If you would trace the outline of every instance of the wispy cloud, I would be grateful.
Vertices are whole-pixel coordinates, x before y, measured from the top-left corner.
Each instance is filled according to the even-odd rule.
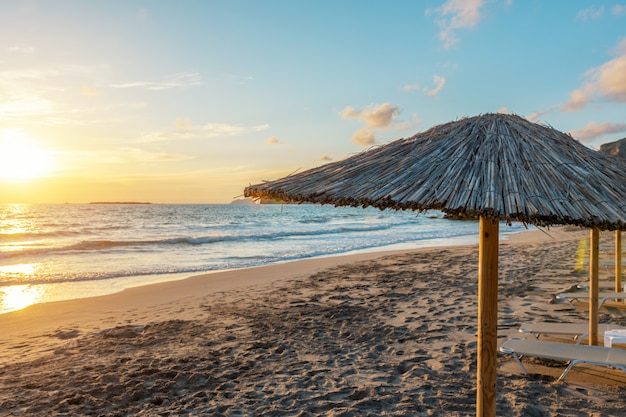
[[[6,48],[7,52],[15,54],[31,54],[35,52],[36,51],[34,47],[29,45],[13,45]]]
[[[576,20],[586,21],[598,19],[603,15],[605,10],[604,6],[591,6],[587,8],[579,11],[576,16]]]
[[[89,167],[93,169],[95,165],[125,165],[136,166],[140,164],[159,164],[171,162],[178,162],[196,159],[197,156],[188,154],[164,152],[156,152],[137,147],[125,146],[107,149],[84,151],[75,150],[69,151],[57,152],[57,156],[68,162],[66,162],[61,170],[65,172],[80,172],[85,175],[85,167]]]
[[[26,119],[44,115],[51,115],[54,111],[54,103],[51,101],[37,95],[27,94],[22,94],[18,95],[13,95],[1,98],[0,101],[0,121],[13,121]]]
[[[61,71],[54,69],[23,69],[19,70],[12,70],[0,71],[0,84],[11,84],[22,81],[29,80],[35,80],[44,81],[62,74]],[[22,87],[21,84],[15,87]]]
[[[187,72],[183,72],[181,73],[173,74],[159,81],[138,81],[123,83],[112,84],[111,87],[120,89],[131,88],[141,88],[149,90],[164,90],[182,87],[203,85],[204,81],[199,73]]]
[[[576,130],[572,130],[568,133],[583,143],[589,143],[600,137],[608,134],[626,132],[626,123],[600,123],[590,122],[582,129]]]
[[[583,76],[587,81],[579,88],[570,93],[570,100],[562,106],[562,110],[568,112],[576,111],[584,109],[591,101],[595,100],[621,103],[626,102],[626,38],[623,38],[615,50],[617,57],[597,67],[588,70]]]
[[[244,134],[252,132],[259,132],[265,130],[267,130],[270,126],[266,124],[251,126],[246,126],[226,124],[216,123],[210,123],[200,126],[199,130],[203,135],[205,137],[230,136],[235,136]]]
[[[456,31],[460,29],[467,29],[476,27],[481,19],[480,8],[484,6],[485,0],[448,0],[440,7],[426,10],[426,15],[436,15],[435,21],[440,28],[439,37],[445,48],[449,48],[458,43],[459,39],[456,35]]]
[[[191,155],[176,153],[153,152],[134,147],[124,147],[118,149],[107,151],[99,152],[97,156],[97,160],[110,164],[146,163],[159,162],[174,162],[195,159],[195,156]],[[92,155],[92,159],[96,159],[94,155]]]
[[[98,108],[90,106],[77,105],[74,101],[77,95],[88,96],[97,96],[100,92],[86,82],[86,79],[94,79],[94,74],[101,73],[105,66],[99,65],[79,65],[68,63],[47,66],[21,67],[16,64],[0,71],[0,120],[10,120],[35,125],[59,125],[64,124],[76,126],[94,125],[104,118],[94,113],[103,109],[102,105]],[[87,113],[91,113],[89,117],[82,117]]]
[[[151,132],[143,135],[140,139],[141,142],[152,142],[172,140],[178,140],[204,138],[205,139],[219,137],[224,137],[237,136],[249,133],[262,131],[271,127],[267,124],[251,126],[247,126],[218,123],[208,123],[204,125],[192,125],[188,118],[182,119],[178,118],[175,123],[177,129],[171,131]]]

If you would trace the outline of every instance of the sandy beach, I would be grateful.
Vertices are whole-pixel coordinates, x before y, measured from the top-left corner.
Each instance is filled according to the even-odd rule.
[[[108,296],[37,305],[0,316],[0,415],[17,416],[130,416],[467,416],[475,413],[477,301],[477,246],[464,246],[331,257],[205,275],[174,282],[130,289]],[[588,237],[588,231],[570,227],[516,234],[500,244],[499,341],[517,335],[518,325],[528,320],[587,322],[587,312],[583,304],[576,309],[553,301],[553,295],[588,281],[588,268],[575,272],[579,239]],[[575,367],[564,382],[555,381],[564,368],[562,363],[534,360],[525,361],[531,376],[524,376],[511,356],[498,356],[497,414],[504,416],[619,416],[626,407],[626,375],[621,371],[590,366]],[[601,233],[601,286],[612,288],[614,233]],[[600,321],[626,325],[626,310],[610,302],[600,312]]]

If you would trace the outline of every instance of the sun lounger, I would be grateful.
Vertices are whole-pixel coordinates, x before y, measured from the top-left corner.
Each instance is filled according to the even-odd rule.
[[[565,301],[570,304],[571,308],[575,308],[573,301],[582,300],[588,300],[589,296],[589,292],[584,292],[582,291],[580,292],[562,293],[555,296],[557,300]],[[599,301],[598,309],[604,304],[608,300],[614,299],[617,300],[626,300],[626,292],[600,292],[598,297]]]
[[[527,371],[520,361],[521,357],[526,356],[570,362],[569,364],[558,380],[562,381],[574,365],[581,363],[602,366],[612,367],[620,369],[626,373],[626,351],[625,349],[563,343],[542,341],[531,339],[512,338],[506,341],[501,345],[499,350],[504,353],[513,355],[516,361],[524,373],[528,375]]]
[[[538,339],[540,335],[548,335],[571,336],[580,344],[589,334],[589,323],[563,323],[541,322],[525,322],[520,326],[519,331],[521,333],[530,334],[536,339]],[[623,326],[607,324],[598,324],[598,333],[600,337],[603,337],[605,331],[623,328]]]

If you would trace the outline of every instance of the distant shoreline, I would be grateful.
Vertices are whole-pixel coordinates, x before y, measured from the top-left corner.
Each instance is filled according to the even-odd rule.
[[[90,202],[89,204],[130,204],[140,204],[138,205],[152,204],[151,202]]]

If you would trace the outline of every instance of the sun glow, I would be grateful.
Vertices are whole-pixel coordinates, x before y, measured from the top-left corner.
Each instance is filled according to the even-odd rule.
[[[2,130],[0,133],[0,178],[10,180],[25,180],[44,177],[48,175],[52,169],[53,163],[51,155],[23,132],[18,130]]]

